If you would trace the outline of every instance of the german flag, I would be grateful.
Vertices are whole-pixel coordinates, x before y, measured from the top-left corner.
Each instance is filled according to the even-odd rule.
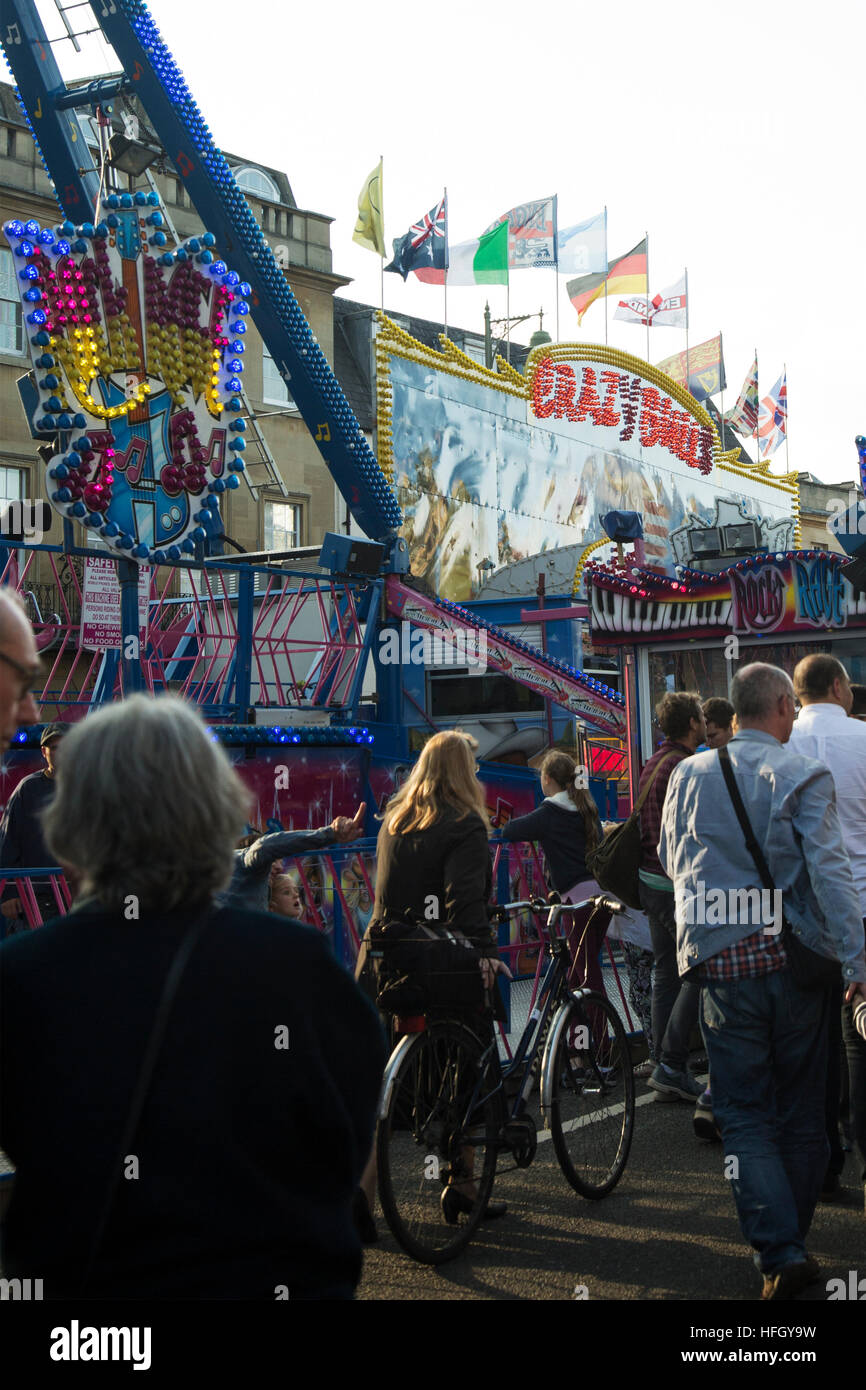
[[[567,293],[577,312],[579,324],[591,303],[603,295],[630,295],[648,292],[647,273],[647,240],[645,239],[618,260],[610,264],[606,273],[589,274],[567,282]]]

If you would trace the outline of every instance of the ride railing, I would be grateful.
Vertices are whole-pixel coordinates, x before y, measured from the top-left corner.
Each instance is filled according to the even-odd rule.
[[[367,837],[347,845],[330,847],[287,858],[281,862],[298,883],[302,899],[302,920],[326,936],[337,958],[348,969],[354,969],[361,940],[372,916],[376,881],[376,839]],[[492,840],[491,845],[494,890],[497,902],[522,901],[547,894],[542,857],[534,845]],[[531,982],[530,1010],[533,1006],[544,964],[541,936],[533,914],[528,911],[499,926],[499,948],[517,980]],[[68,913],[72,896],[65,876],[55,868],[0,870],[0,884],[11,882],[23,908],[17,925],[21,929],[34,929],[46,920],[35,891],[50,883],[59,916]],[[614,991],[628,1032],[634,1033],[640,1029],[631,1016],[620,975],[619,960],[607,939],[601,956],[609,992]],[[10,934],[11,918],[0,915],[0,937]],[[506,1006],[510,1006],[511,992],[505,988]]]
[[[199,706],[207,716],[245,719],[250,706],[355,714],[374,635],[376,607],[382,580],[363,578],[338,579],[305,571],[213,561],[203,565],[152,569],[144,623],[137,634],[128,634],[112,646],[102,636],[98,650],[84,647],[87,614],[84,573],[87,559],[104,554],[74,548],[6,542],[0,552],[0,583],[12,587],[24,597],[46,673],[38,697],[47,718],[79,718],[91,707],[107,703],[135,689],[172,690]],[[45,610],[46,594],[54,601],[51,613]]]

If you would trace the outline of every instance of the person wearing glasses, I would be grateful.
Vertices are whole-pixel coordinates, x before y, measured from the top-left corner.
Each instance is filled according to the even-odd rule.
[[[7,804],[0,827],[0,868],[16,868],[25,870],[35,868],[60,868],[46,847],[42,828],[41,813],[52,801],[56,788],[56,762],[59,746],[70,725],[57,722],[45,725],[40,742],[44,768],[24,778],[15,789]],[[5,898],[0,909],[7,922],[7,935],[26,927],[21,902],[14,892],[14,885],[7,882]],[[36,880],[33,885],[38,906],[43,920],[58,914],[58,906],[49,880]]]

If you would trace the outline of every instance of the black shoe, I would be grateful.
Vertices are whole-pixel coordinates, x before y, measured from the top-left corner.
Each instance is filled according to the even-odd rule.
[[[774,1273],[764,1275],[761,1300],[790,1301],[806,1288],[820,1281],[820,1267],[815,1260],[807,1256],[805,1260],[789,1263]]]
[[[838,1173],[828,1171],[825,1175],[820,1191],[818,1200],[824,1202],[837,1200],[841,1194],[841,1188],[840,1177]]]
[[[352,1214],[355,1227],[362,1244],[369,1245],[378,1241],[378,1232],[370,1210],[368,1201],[363,1189],[359,1188],[354,1195],[352,1207]]]
[[[453,1186],[448,1186],[442,1191],[441,1200],[442,1214],[447,1223],[452,1225],[457,1224],[459,1214],[468,1214],[473,1211],[475,1204],[473,1200]],[[506,1202],[487,1202],[481,1220],[491,1220],[501,1218],[506,1214],[507,1206]]]

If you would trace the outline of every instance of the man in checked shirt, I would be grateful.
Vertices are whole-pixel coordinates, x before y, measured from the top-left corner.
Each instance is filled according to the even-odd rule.
[[[762,887],[724,780],[716,750],[686,758],[672,773],[664,807],[658,850],[661,863],[674,882],[677,911],[677,950],[680,973],[695,972],[702,986],[702,1026],[710,1067],[714,1114],[721,1131],[741,1229],[756,1253],[755,1261],[764,1278],[763,1299],[788,1299],[819,1278],[818,1264],[807,1255],[805,1243],[827,1163],[828,1151],[824,1119],[828,990],[806,990],[793,981],[777,916],[757,924],[735,891]],[[755,836],[764,854],[787,921],[806,947],[840,962],[847,999],[866,995],[866,965],[861,908],[841,830],[831,774],[823,764],[785,748],[794,723],[795,701],[792,683],[782,669],[756,662],[735,675],[730,692],[740,729],[728,746],[731,765]],[[718,902],[720,889],[729,905],[727,912],[703,910],[704,903]]]

